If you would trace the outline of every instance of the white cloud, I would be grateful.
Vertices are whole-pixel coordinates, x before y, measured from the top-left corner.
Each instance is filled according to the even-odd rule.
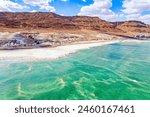
[[[5,7],[0,6],[0,12],[4,11],[8,11],[8,9],[4,8]],[[9,11],[10,11],[11,10],[9,10]]]
[[[124,9],[122,10],[125,15],[126,15],[126,19],[129,20],[136,20],[144,22],[148,24],[150,24],[150,19],[149,21],[150,17],[150,14],[147,14],[143,15],[143,12],[146,11],[150,11],[150,0],[124,0],[123,3],[123,7]]]
[[[112,7],[112,0],[94,0],[94,3],[88,6],[85,6],[81,8],[80,13],[77,14],[79,15],[92,16],[96,16],[101,18],[105,20],[108,20],[115,21],[118,16],[118,15],[113,12],[110,8]]]
[[[149,21],[150,17],[150,14],[145,15],[137,14],[128,14],[127,16],[126,14],[126,19],[129,20],[134,20],[141,21],[145,23],[150,24],[150,19]]]
[[[29,8],[26,6],[24,6],[9,0],[0,0],[0,11],[12,11],[12,9],[17,9],[15,10],[20,9]]]
[[[143,15],[143,12],[146,11],[150,11],[150,0],[123,0],[123,6],[122,4],[123,9],[121,11],[123,12],[120,14],[118,14],[114,12],[110,9],[112,6],[112,0],[94,0],[94,3],[89,5],[90,6],[85,6],[81,8],[80,13],[79,11],[78,15],[93,16],[97,16],[105,20],[110,21],[114,21],[131,20],[136,20],[144,22],[150,24],[150,14],[147,14]]]
[[[57,10],[55,8],[49,5],[45,5],[47,6],[42,5],[41,7],[40,5],[40,9],[46,10],[51,12],[55,12]]]
[[[55,12],[56,10],[54,7],[49,5],[49,3],[53,1],[54,0],[23,0],[25,4],[27,4],[33,6],[37,6],[41,8],[39,9],[46,10],[51,12]]]
[[[137,13],[138,14],[130,14],[126,15],[127,20],[135,20],[139,19],[139,18],[141,15]]]
[[[37,12],[39,11],[33,10],[28,12],[34,12],[32,13]]]
[[[150,24],[150,14],[145,15],[141,16],[140,15],[140,20],[148,24]]]
[[[82,0],[83,2],[87,2],[87,0]]]
[[[124,0],[123,3],[123,7],[124,9],[122,11],[127,14],[136,13],[140,13],[141,12],[150,10],[150,0]]]

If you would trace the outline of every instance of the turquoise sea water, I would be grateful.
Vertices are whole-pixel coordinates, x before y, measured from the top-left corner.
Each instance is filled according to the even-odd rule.
[[[139,43],[135,42],[129,43],[118,43],[89,49],[85,50],[79,51],[66,57],[51,61],[31,62],[26,62],[0,61],[0,99],[28,99],[35,100],[33,99],[41,100],[48,99],[52,100],[73,99],[89,99],[110,100],[108,99],[117,100],[125,100],[135,99],[150,100],[150,42],[143,42]]]

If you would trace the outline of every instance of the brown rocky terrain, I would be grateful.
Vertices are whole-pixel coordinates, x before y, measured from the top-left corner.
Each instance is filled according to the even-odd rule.
[[[25,13],[19,12],[14,13],[10,12],[0,12],[0,27],[1,31],[6,28],[7,29],[15,29],[13,30],[20,29],[31,29],[29,30],[35,29],[39,29],[37,30],[43,29],[50,30],[48,29],[57,30],[90,30],[108,33],[118,33],[122,34],[123,33],[136,32],[140,32],[149,33],[150,31],[150,26],[141,22],[137,21],[116,22],[108,22],[101,19],[97,17],[79,16],[62,16],[52,13],[47,13],[39,12],[31,13],[23,12]]]
[[[46,46],[51,47],[55,46],[62,45],[77,43],[84,43],[87,41],[99,41],[110,40],[131,39],[149,39],[150,37],[149,33],[150,31],[150,26],[142,22],[136,21],[114,22],[108,22],[101,19],[97,17],[79,16],[61,16],[54,13],[34,12],[36,13],[19,12],[13,13],[15,12],[0,12],[0,49],[12,49],[27,48],[48,47]]]
[[[126,22],[114,23],[116,24],[116,28],[124,31],[125,32],[132,32],[143,33],[141,32],[147,33],[145,32],[149,33],[150,31],[150,26],[142,22],[138,21],[124,21]]]

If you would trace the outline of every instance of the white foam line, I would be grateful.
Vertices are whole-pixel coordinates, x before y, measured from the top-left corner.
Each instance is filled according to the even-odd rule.
[[[87,49],[93,47],[101,46],[109,44],[111,44],[116,43],[121,41],[110,41],[108,42],[98,42],[83,44],[70,45],[54,47],[55,48],[45,48],[29,49],[12,50],[0,50],[0,59],[3,60],[24,60],[31,61],[36,60],[51,59],[49,60],[53,59],[56,59],[60,57],[63,57],[71,53],[73,53],[79,50]]]

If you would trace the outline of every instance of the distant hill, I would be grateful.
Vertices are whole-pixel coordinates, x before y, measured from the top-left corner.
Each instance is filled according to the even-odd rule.
[[[142,22],[136,21],[115,22],[108,22],[101,19],[97,17],[79,16],[61,16],[54,13],[42,12],[36,12],[32,13],[26,12],[0,12],[0,28],[24,28],[45,29],[50,28],[48,29],[65,30],[63,29],[70,30],[78,30],[82,29],[89,30],[95,30],[103,32],[150,32],[150,26]]]
[[[126,21],[124,22],[119,22],[118,25],[116,25],[116,28],[122,30],[126,32],[150,32],[150,25],[148,25],[140,21]],[[114,23],[116,24],[118,23]]]

